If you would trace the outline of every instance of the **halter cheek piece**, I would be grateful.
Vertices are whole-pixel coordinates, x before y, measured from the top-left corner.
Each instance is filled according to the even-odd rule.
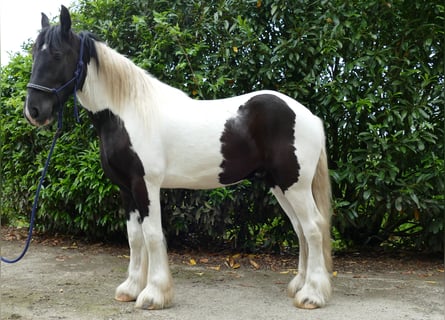
[[[83,70],[84,64],[83,60],[84,44],[84,36],[80,35],[80,49],[78,62],[73,77],[68,81],[64,84],[58,88],[51,88],[37,84],[31,82],[27,84],[27,88],[30,88],[49,93],[56,95],[59,105],[58,126],[58,131],[60,131],[62,127],[63,107],[60,98],[59,93],[72,83],[74,82],[74,89],[73,93],[74,101],[74,112],[77,122],[79,122],[79,118],[77,104],[76,92],[80,84],[81,77]]]
[[[33,228],[38,205],[38,199],[49,165],[50,159],[52,155],[57,139],[62,131],[63,107],[58,94],[74,81],[74,110],[77,121],[79,121],[77,106],[76,93],[77,89],[80,85],[80,81],[84,65],[83,60],[84,41],[84,37],[80,34],[80,51],[79,58],[73,78],[60,87],[58,88],[50,88],[40,85],[28,82],[27,87],[56,95],[59,103],[60,108],[58,116],[58,127],[52,142],[42,174],[40,178],[33,203],[29,227],[28,236],[23,251],[17,258],[10,260],[2,256],[0,261],[11,264],[20,261],[26,253],[29,247],[31,241]]]

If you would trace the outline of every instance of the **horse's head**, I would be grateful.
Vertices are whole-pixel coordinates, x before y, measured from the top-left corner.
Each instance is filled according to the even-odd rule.
[[[74,74],[79,73],[78,64],[81,42],[80,37],[71,31],[71,18],[68,9],[62,6],[60,17],[60,24],[55,26],[50,26],[48,17],[42,13],[42,29],[36,40],[32,51],[33,59],[32,74],[28,86],[27,95],[24,108],[24,113],[29,122],[34,125],[39,126],[46,125],[52,122],[59,109],[67,100],[74,89],[79,77],[84,75]]]

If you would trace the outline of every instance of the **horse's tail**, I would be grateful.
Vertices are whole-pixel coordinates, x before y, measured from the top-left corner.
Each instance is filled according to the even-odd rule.
[[[330,231],[332,210],[331,203],[331,187],[328,168],[325,143],[323,141],[323,146],[318,161],[315,174],[312,183],[312,193],[317,207],[323,218],[322,226],[321,227],[323,240],[322,238],[323,253],[327,271],[332,272],[331,240]]]

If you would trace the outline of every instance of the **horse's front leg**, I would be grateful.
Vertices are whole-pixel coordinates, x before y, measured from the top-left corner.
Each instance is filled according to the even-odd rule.
[[[128,270],[128,278],[116,289],[115,298],[116,300],[125,302],[130,301],[135,301],[140,293],[146,285],[147,281],[148,254],[145,245],[139,216],[139,212],[137,210],[129,212],[129,217],[127,221],[127,231],[130,250],[130,260]]]
[[[148,252],[149,261],[148,268],[148,278],[147,285],[139,295],[136,302],[136,307],[146,309],[161,309],[167,307],[171,304],[173,297],[173,292],[172,279],[168,263],[168,259],[165,241],[162,229],[160,201],[160,187],[147,183],[147,189],[149,197],[149,213],[148,217],[144,217],[142,223],[142,229],[146,248]]]

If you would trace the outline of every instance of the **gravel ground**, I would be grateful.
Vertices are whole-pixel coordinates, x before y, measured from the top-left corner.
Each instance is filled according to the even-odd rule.
[[[29,252],[21,262],[13,265],[1,263],[1,319],[75,319],[80,320],[109,319],[209,319],[302,319],[306,320],[325,319],[335,320],[354,319],[364,320],[423,319],[444,320],[444,282],[443,261],[417,258],[412,256],[393,258],[358,257],[356,256],[334,258],[335,271],[333,280],[334,290],[332,301],[324,308],[313,310],[296,309],[286,294],[286,287],[295,272],[296,262],[286,258],[267,255],[231,255],[180,253],[170,253],[170,259],[176,292],[173,306],[164,310],[150,311],[134,309],[134,303],[123,303],[113,300],[115,287],[125,280],[128,257],[128,249],[102,245],[83,245],[72,242],[48,240],[33,242]],[[23,248],[23,241],[9,239],[1,243],[1,254],[6,257],[14,257]]]

